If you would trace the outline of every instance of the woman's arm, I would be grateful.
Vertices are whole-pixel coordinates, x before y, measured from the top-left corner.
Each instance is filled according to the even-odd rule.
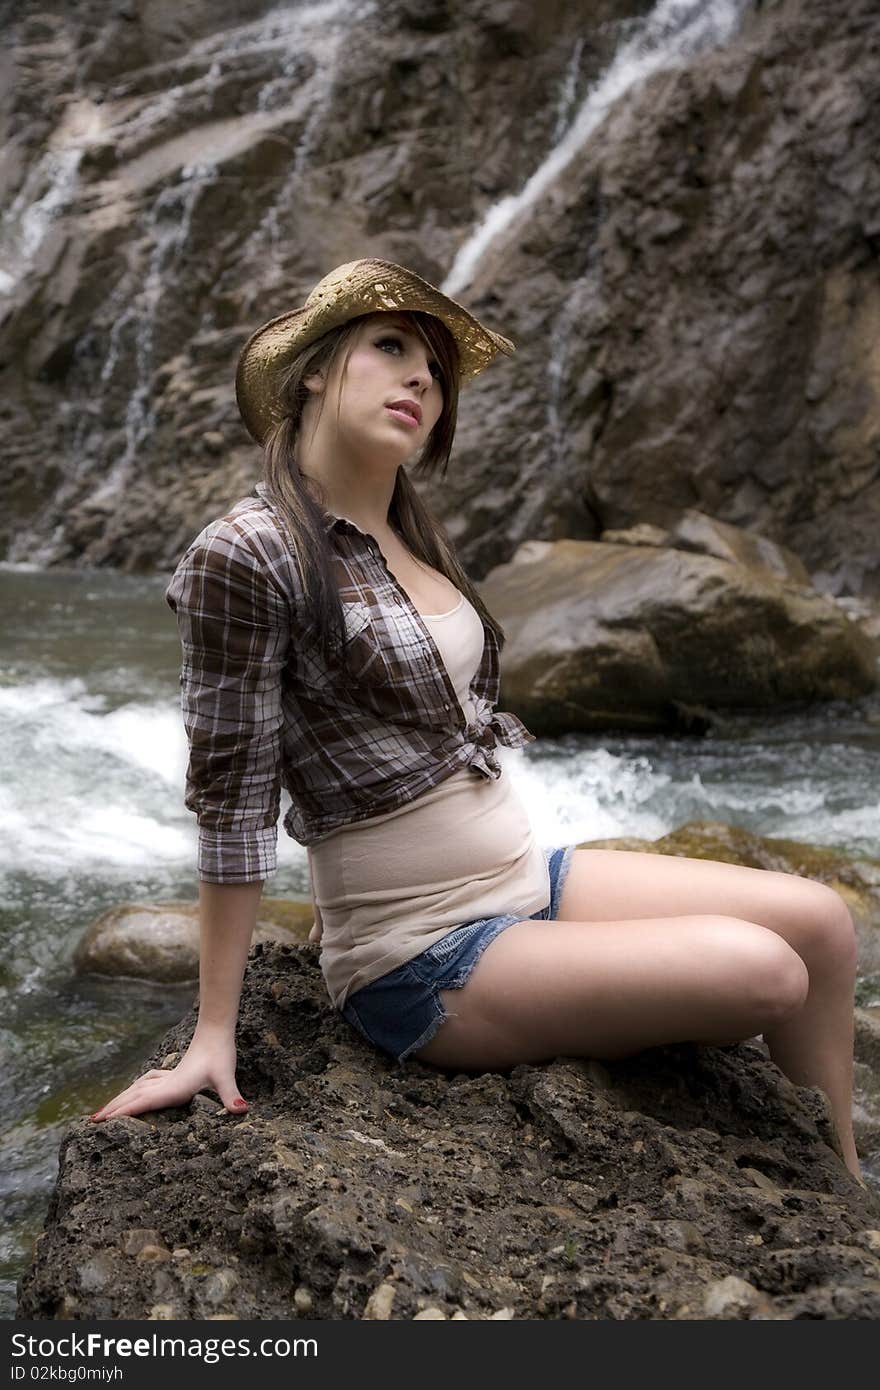
[[[262,888],[262,882],[221,885],[200,881],[200,978],[199,1011],[194,1040],[233,1036],[237,1019],[244,969],[257,918]]]
[[[196,814],[199,828],[198,877],[212,884],[241,884],[271,879],[277,868],[276,843],[280,803],[283,726],[282,678],[291,639],[293,617],[286,597],[276,581],[273,567],[231,522],[214,523],[181,559],[165,595],[176,614],[182,650],[181,707],[189,745],[185,806]]]
[[[235,1033],[244,969],[257,918],[262,882],[220,885],[200,882],[200,986],[198,1020],[189,1046],[175,1069],[148,1071],[91,1116],[93,1122],[187,1103],[200,1089],[214,1090],[227,1110],[242,1114],[248,1108],[237,1087]]]
[[[275,872],[283,718],[281,682],[292,625],[288,605],[259,541],[225,518],[207,528],[180,560],[165,596],[176,614],[182,647],[181,704],[190,751],[185,803],[197,815],[199,828],[200,980],[199,1016],[192,1041],[176,1069],[146,1073],[91,1117],[102,1119],[185,1103],[201,1088],[215,1090],[228,1110],[246,1109],[236,1085],[235,1031],[244,967],[256,919],[263,882]]]

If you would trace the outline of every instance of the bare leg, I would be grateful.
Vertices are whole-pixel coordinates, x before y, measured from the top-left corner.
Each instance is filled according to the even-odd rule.
[[[819,1085],[829,1098],[847,1168],[861,1181],[861,1173],[852,1127],[852,1102],[854,1031],[854,971],[844,967],[813,974],[806,1004],[794,1018],[764,1030],[764,1040],[774,1061],[796,1085]]]
[[[800,957],[777,936],[761,926],[731,917],[695,916],[581,923],[568,921],[518,921],[489,943],[464,987],[439,993],[450,1017],[416,1057],[444,1066],[501,1067],[563,1055],[618,1059],[652,1046],[686,1040],[725,1042],[750,1037],[802,1009],[808,990],[808,976]]]
[[[452,1047],[463,1018],[489,1014],[502,1029],[508,1025],[496,1014],[510,985],[501,955],[523,956],[516,968],[537,969],[560,948],[564,969],[573,970],[573,985],[559,987],[573,1015],[567,1032],[569,1055],[611,1056],[671,1041],[729,1041],[762,1032],[773,1059],[795,1084],[818,1085],[828,1096],[848,1169],[862,1181],[852,1131],[853,992],[856,964],[855,934],[850,914],[837,892],[807,877],[696,859],[612,850],[576,850],[563,891],[558,923],[524,922],[508,929],[487,948],[464,989],[440,992],[451,1018],[417,1056],[442,1066],[441,1052]],[[807,994],[796,1009],[790,1007],[796,971],[791,960],[776,958],[776,975],[768,939],[754,933],[759,926],[786,944],[799,963]],[[527,1048],[554,1034],[552,1021],[541,1008],[532,1038],[513,1025],[514,1047]],[[529,997],[538,987],[527,976],[515,993]],[[564,946],[546,934],[566,927]],[[525,933],[533,943],[527,951],[517,944]],[[551,978],[551,1012],[559,991]],[[710,945],[714,971],[704,969]],[[472,1037],[477,1053],[486,1044]]]

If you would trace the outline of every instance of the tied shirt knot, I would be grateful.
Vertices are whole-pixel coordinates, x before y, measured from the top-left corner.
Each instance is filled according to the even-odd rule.
[[[482,696],[475,701],[476,711],[472,723],[466,728],[466,736],[471,755],[468,761],[470,768],[487,778],[497,780],[501,774],[501,768],[495,750],[498,741],[515,747],[510,737],[510,732],[505,728],[503,720],[496,715],[490,702]]]

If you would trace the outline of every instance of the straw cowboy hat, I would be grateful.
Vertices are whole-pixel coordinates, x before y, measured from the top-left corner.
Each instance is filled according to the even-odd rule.
[[[250,337],[241,352],[236,373],[236,397],[245,425],[256,442],[263,443],[270,428],[281,419],[280,385],[286,368],[293,356],[331,329],[359,315],[381,312],[416,310],[435,315],[450,330],[458,346],[462,384],[479,374],[500,351],[510,355],[516,350],[511,340],[485,327],[463,307],[406,268],[384,260],[369,258],[343,264],[328,273],[312,290],[303,306],[269,320]]]

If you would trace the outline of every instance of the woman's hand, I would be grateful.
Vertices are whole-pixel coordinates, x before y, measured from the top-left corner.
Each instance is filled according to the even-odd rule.
[[[308,936],[308,941],[314,943],[320,943],[322,938],[323,927],[320,919],[316,917]]]
[[[235,1080],[236,1053],[234,1037],[226,1031],[221,1034],[195,1035],[179,1064],[170,1070],[152,1070],[141,1076],[90,1116],[91,1121],[98,1122],[122,1115],[133,1115],[188,1103],[197,1092],[207,1088],[216,1092],[225,1108],[232,1113],[244,1114],[248,1105],[240,1094]]]

